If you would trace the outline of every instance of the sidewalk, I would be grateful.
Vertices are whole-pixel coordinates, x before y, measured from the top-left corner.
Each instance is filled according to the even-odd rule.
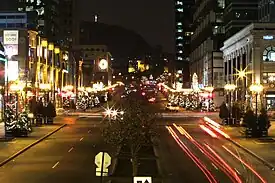
[[[83,110],[66,110],[62,108],[58,108],[57,111],[57,116],[78,116],[83,114],[84,113],[97,113],[102,112],[105,110],[101,107],[96,107],[98,108],[89,109],[84,112]]]
[[[230,136],[229,140],[233,142],[236,145],[240,147],[256,158],[260,161],[267,165],[270,169],[275,168],[275,155],[274,157],[275,149],[275,121],[271,121],[271,126],[269,130],[269,135],[268,137],[258,138],[246,138],[243,132],[244,132],[245,128],[243,127],[225,127],[224,126],[223,131]],[[208,116],[211,119],[219,123],[221,123],[221,121],[218,116],[212,118]]]
[[[43,137],[47,135],[52,132],[58,128],[62,125],[65,124],[63,120],[59,117],[58,116],[56,122],[52,125],[44,125],[40,127],[33,127],[33,132],[28,135],[30,136],[26,137],[23,137],[15,138],[11,140],[0,139],[0,164],[7,159],[16,153],[28,146],[34,143]]]

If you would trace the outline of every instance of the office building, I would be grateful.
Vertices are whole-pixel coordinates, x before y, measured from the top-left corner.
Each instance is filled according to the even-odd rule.
[[[60,25],[59,27],[60,17],[59,10],[61,9],[60,4],[60,0],[4,0],[1,4],[0,11],[4,13],[5,12],[22,12],[22,13],[26,12],[28,21],[31,24],[28,24],[28,28],[33,30],[38,31],[39,35],[44,36],[42,37],[47,37],[48,40],[52,42],[58,43],[60,39],[59,34],[60,36]]]
[[[258,15],[257,17],[258,11],[258,1],[260,0],[244,0],[240,1],[232,0],[218,0],[219,3],[223,6],[225,6],[224,14],[225,32],[225,37],[228,38],[236,33],[243,28],[251,23],[259,21],[258,20]],[[262,2],[266,2],[268,1],[264,1]]]
[[[270,22],[274,23],[275,21],[275,1],[273,0],[274,1],[269,0],[271,1],[263,0],[259,0],[258,7],[258,18],[259,22]]]
[[[176,53],[175,64],[177,69],[179,69],[183,71],[182,77],[178,78],[183,82],[183,87],[187,87],[189,84],[189,79],[190,81],[189,74],[190,76],[189,69],[189,65],[190,57],[189,59],[191,44],[191,36],[193,33],[192,19],[194,4],[194,0],[176,0],[175,3],[175,40],[176,48],[175,46]]]
[[[211,86],[215,88],[215,104],[220,106],[220,99],[224,94],[218,91],[222,88],[224,84],[223,79],[223,60],[222,53],[220,50],[223,44],[224,36],[224,25],[223,18],[224,4],[219,1],[215,1],[195,0],[195,9],[193,17],[194,34],[191,37],[191,43],[190,66],[190,70],[191,78],[193,75],[197,75],[198,84],[201,87]]]
[[[176,60],[181,61],[183,60],[184,50],[183,46],[184,44],[184,39],[183,34],[184,36],[183,27],[183,18],[184,14],[183,9],[183,0],[179,0],[175,1],[175,7],[176,15],[175,13],[176,30],[175,36],[176,42],[175,40],[176,46]]]
[[[1,11],[0,16],[0,28],[27,28],[28,23],[27,14],[25,13],[20,13],[14,12],[16,13],[11,12],[7,12],[3,13]]]

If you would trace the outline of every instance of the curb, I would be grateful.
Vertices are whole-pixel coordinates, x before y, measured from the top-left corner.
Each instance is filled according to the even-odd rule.
[[[231,139],[226,139],[238,147],[242,149],[249,154],[255,158],[266,166],[273,171],[275,171],[275,166],[264,159],[256,154],[254,152],[243,146],[237,142]]]
[[[20,150],[5,160],[1,162],[0,163],[0,167],[4,166],[6,164],[15,158],[29,149],[42,141],[55,133],[67,125],[68,124],[64,124],[60,126],[54,130],[50,132],[44,136],[32,143]]]
[[[227,140],[232,143],[238,147],[242,149],[249,154],[255,158],[266,166],[273,171],[275,171],[275,166],[267,161],[263,158],[259,156],[255,153],[242,145],[235,141],[231,139],[225,138]],[[240,131],[239,131],[240,133],[242,132]]]

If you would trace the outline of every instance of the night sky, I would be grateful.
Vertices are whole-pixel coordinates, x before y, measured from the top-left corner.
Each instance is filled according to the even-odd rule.
[[[99,22],[114,25],[119,25],[125,28],[133,30],[138,33],[150,44],[154,46],[159,44],[163,46],[164,51],[174,53],[174,0],[76,0],[79,4],[77,8],[81,10],[79,15],[82,20],[93,20],[93,14],[99,14]]]

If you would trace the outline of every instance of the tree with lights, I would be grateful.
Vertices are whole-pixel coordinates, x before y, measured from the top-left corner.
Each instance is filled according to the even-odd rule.
[[[151,106],[148,105],[147,102],[141,99],[139,95],[135,93],[132,93],[122,101],[120,105],[124,110],[124,112],[120,117],[116,117],[115,120],[109,122],[107,126],[103,131],[103,135],[106,142],[120,148],[124,147],[125,148],[130,149],[130,153],[133,173],[133,176],[137,175],[138,171],[139,157],[139,152],[141,148],[145,146],[152,145],[152,140],[157,136],[156,129],[156,123],[157,115],[154,109],[150,108]]]

